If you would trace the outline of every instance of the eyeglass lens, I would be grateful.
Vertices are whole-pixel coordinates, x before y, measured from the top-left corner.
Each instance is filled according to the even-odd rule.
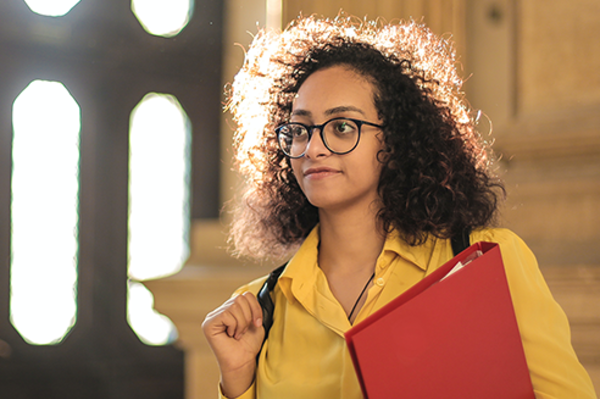
[[[323,125],[322,137],[326,146],[331,152],[338,153],[346,153],[352,150],[357,144],[359,137],[359,125],[351,119],[331,119]],[[307,148],[311,135],[306,126],[298,123],[290,123],[282,126],[279,130],[279,140],[282,150],[288,155],[292,157],[299,157],[303,155]],[[313,134],[317,132],[313,130]],[[312,128],[317,129],[318,127]]]

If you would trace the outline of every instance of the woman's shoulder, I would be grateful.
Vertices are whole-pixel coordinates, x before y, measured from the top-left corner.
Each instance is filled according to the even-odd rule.
[[[233,296],[241,294],[246,292],[250,292],[256,295],[259,291],[268,277],[268,275],[264,275],[241,286],[234,291]]]
[[[537,276],[539,272],[537,260],[534,254],[524,241],[515,233],[509,229],[503,228],[487,228],[474,231],[471,236],[471,243],[482,241],[493,242],[499,245],[505,267],[510,281],[510,276],[515,274]]]
[[[504,260],[505,266],[512,265],[518,265],[525,268],[537,268],[537,261],[534,254],[521,237],[511,230],[506,228],[486,228],[473,231],[471,237],[471,243],[482,241],[492,242],[498,244]]]
[[[493,242],[505,247],[509,246],[515,248],[522,247],[523,249],[528,247],[525,243],[516,233],[509,229],[505,228],[481,228],[483,229],[478,229],[472,232],[471,237],[471,243],[482,241]]]

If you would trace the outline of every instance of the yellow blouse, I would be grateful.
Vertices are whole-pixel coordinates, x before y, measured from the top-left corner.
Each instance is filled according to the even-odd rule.
[[[363,398],[343,336],[351,326],[343,309],[330,290],[326,278],[317,263],[318,228],[314,228],[281,276],[273,293],[275,305],[274,323],[260,356],[254,384],[239,399],[282,399],[301,399]],[[553,298],[539,270],[535,257],[522,240],[507,229],[484,229],[471,233],[471,242],[485,241],[496,242],[500,247],[533,386],[538,399],[578,399],[596,398],[590,378],[578,360],[571,344],[569,324],[565,314]],[[411,247],[393,233],[389,235],[377,260],[374,283],[368,290],[366,302],[356,317],[358,323],[422,279],[452,258],[452,249],[449,240],[431,239],[421,246]],[[247,291],[257,292],[266,278],[261,278],[237,290],[236,294]]]

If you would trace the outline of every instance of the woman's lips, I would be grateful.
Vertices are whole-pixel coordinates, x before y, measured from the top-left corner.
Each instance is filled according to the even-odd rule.
[[[313,180],[326,178],[333,175],[340,173],[339,171],[331,168],[325,167],[319,167],[315,168],[311,168],[307,169],[304,173],[305,178]]]

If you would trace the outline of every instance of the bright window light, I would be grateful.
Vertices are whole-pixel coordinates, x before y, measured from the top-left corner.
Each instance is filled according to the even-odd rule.
[[[78,250],[78,191],[80,123],[80,108],[65,87],[59,82],[35,80],[16,99],[13,106],[13,125],[11,227],[10,321],[28,343],[41,345],[55,344],[63,339],[75,323],[77,307],[76,298]]]
[[[178,34],[188,23],[192,14],[194,2],[193,0],[131,0],[131,6],[132,10],[142,26],[147,32],[155,36],[172,37]]]
[[[178,272],[189,255],[190,199],[191,134],[189,120],[176,98],[172,96],[151,93],[144,97],[132,112],[130,128],[128,252],[129,256],[129,278],[140,281],[164,276]],[[145,342],[151,340],[142,338],[146,333],[150,334],[155,327],[149,324],[146,328],[131,324],[135,332]],[[130,308],[131,320],[137,320],[134,310]]]
[[[165,276],[179,271],[189,255],[189,228],[190,224],[189,193],[191,136],[189,119],[174,96],[151,93],[144,97],[132,113],[130,129],[129,192],[129,276],[137,281]]]
[[[31,10],[36,13],[41,15],[54,17],[58,17],[63,16],[69,12],[74,6],[80,2],[80,0],[24,0]]]
[[[153,309],[154,301],[152,294],[143,284],[135,282],[130,282],[128,288],[128,306],[127,317],[130,325],[141,341],[148,345],[158,346],[168,344],[174,342],[177,338],[177,332],[169,318],[159,313]]]

